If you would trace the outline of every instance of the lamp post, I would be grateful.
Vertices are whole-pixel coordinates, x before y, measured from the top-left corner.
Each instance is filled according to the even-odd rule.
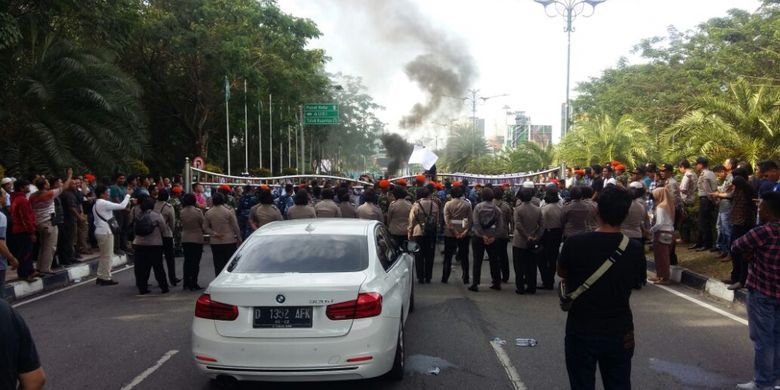
[[[566,80],[566,97],[565,104],[564,125],[561,136],[565,136],[570,127],[570,109],[569,105],[570,89],[571,42],[571,33],[574,32],[573,22],[578,16],[589,17],[594,14],[596,6],[607,0],[533,0],[543,6],[548,17],[562,16],[566,21],[566,25],[564,31],[567,35],[567,57]]]

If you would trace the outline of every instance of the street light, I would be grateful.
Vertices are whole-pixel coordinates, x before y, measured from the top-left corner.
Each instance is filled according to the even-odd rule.
[[[533,0],[544,7],[547,16],[552,17],[560,16],[566,19],[566,24],[564,31],[567,35],[567,58],[566,81],[566,93],[564,123],[561,136],[565,136],[570,127],[570,109],[569,105],[570,89],[571,40],[571,33],[574,32],[573,22],[578,16],[589,17],[594,14],[596,6],[608,0]]]

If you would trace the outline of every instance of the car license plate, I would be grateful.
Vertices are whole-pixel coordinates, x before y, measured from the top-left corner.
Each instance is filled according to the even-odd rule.
[[[253,328],[312,328],[312,321],[313,307],[254,307]]]

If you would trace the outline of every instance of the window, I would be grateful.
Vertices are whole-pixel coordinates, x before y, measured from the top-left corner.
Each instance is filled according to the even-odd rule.
[[[354,272],[366,269],[368,265],[368,259],[367,240],[365,236],[353,235],[261,235],[251,238],[235,257],[228,269],[230,272],[245,273],[317,273]]]
[[[380,226],[376,229],[377,249],[377,254],[380,262],[385,270],[387,270],[392,267],[398,256],[398,251],[394,244],[385,230],[385,228]]]

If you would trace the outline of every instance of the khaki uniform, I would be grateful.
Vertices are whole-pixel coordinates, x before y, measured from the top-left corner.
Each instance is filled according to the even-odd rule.
[[[389,205],[387,213],[387,224],[390,234],[396,236],[407,236],[408,232],[409,216],[412,209],[412,205],[407,199],[401,199],[399,200],[395,200]]]
[[[512,243],[513,247],[520,248],[527,248],[529,239],[540,239],[543,222],[541,209],[529,201],[528,203],[521,203],[514,211],[513,221],[515,226],[514,230],[515,232]]]
[[[596,210],[588,203],[582,200],[575,200],[565,205],[561,214],[561,221],[564,231],[564,237],[570,237],[579,234],[592,231],[592,222],[595,218],[596,214]]]
[[[380,208],[375,204],[366,202],[357,209],[357,215],[359,219],[374,220],[381,222],[384,222],[384,218]]]
[[[267,224],[276,221],[282,221],[283,218],[279,209],[275,205],[271,204],[258,204],[250,209],[250,219],[253,225],[258,229]]]
[[[332,200],[326,198],[326,200],[319,201],[315,207],[315,210],[317,218],[341,218],[342,216],[341,211],[338,205]]]
[[[445,225],[444,232],[444,237],[455,237],[456,233],[461,233],[469,229],[471,225],[471,220],[472,208],[470,202],[462,198],[457,198],[447,202],[444,207],[444,221]]]
[[[309,219],[317,217],[314,207],[306,205],[306,206],[297,205],[293,205],[293,206],[289,208],[287,212],[289,220],[300,219]]]
[[[433,216],[434,220],[438,221],[439,211],[438,205],[432,200],[426,198],[414,203],[408,217],[408,224],[407,233],[413,237],[420,237],[424,235],[422,224],[426,221],[426,217]]]
[[[357,218],[357,206],[354,204],[350,202],[342,202],[338,204],[338,206],[341,212],[341,217],[344,218]]]

